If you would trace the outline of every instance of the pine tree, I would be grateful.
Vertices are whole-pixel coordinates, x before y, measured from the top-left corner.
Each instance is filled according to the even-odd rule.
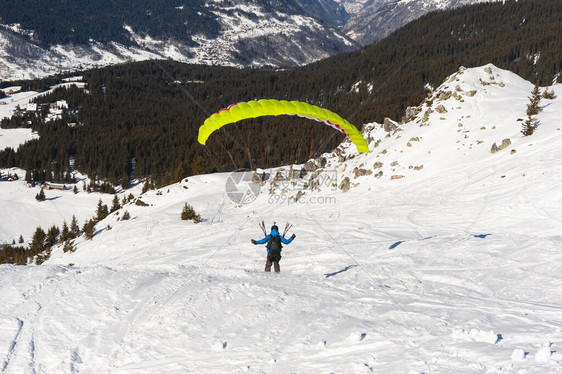
[[[527,114],[528,116],[532,116],[538,114],[539,110],[539,104],[541,99],[541,95],[540,90],[538,83],[534,86],[531,97],[529,97],[530,102],[527,106]]]
[[[173,183],[177,183],[179,182],[189,175],[191,170],[187,161],[182,161],[176,170],[174,177]]]
[[[538,114],[539,110],[539,104],[541,99],[541,95],[540,90],[538,83],[534,87],[532,94],[529,98],[530,103],[527,106],[527,114],[528,118],[523,124],[521,132],[524,136],[531,136],[534,132],[537,121],[531,116]]]
[[[536,121],[529,115],[527,119],[523,124],[523,129],[522,127],[521,133],[525,136],[529,136],[533,134],[535,129]]]
[[[41,227],[37,227],[35,232],[32,238],[32,241],[30,245],[30,251],[32,255],[38,254],[38,253],[42,252],[45,248],[45,240],[47,235],[46,234]]]
[[[150,183],[148,177],[143,185],[143,187],[141,193],[142,194],[146,193],[150,188]]]
[[[78,222],[77,218],[73,215],[71,222],[70,229],[71,238],[75,238],[79,236],[81,232]]]
[[[103,204],[102,200],[100,198],[99,200],[96,212],[96,220],[99,221],[104,220],[102,219],[106,218],[109,213],[107,205]]]
[[[122,217],[122,220],[129,220],[130,218],[130,214],[126,209]]]
[[[68,240],[64,242],[63,251],[64,252],[74,252],[75,250],[75,249],[72,242],[69,240]]]
[[[84,235],[86,239],[91,240],[93,237],[95,233],[95,229],[96,221],[93,219],[86,221],[83,227],[83,229]]]
[[[196,175],[203,174],[207,172],[207,166],[204,160],[201,156],[197,156],[193,162],[191,168],[191,175]]]
[[[196,223],[198,223],[202,220],[200,215],[196,213],[193,207],[187,203],[185,203],[181,215],[181,219],[184,220],[192,220]]]
[[[173,181],[171,176],[169,172],[167,171],[162,181],[161,186],[162,187],[170,185]]]
[[[19,240],[19,244],[20,244],[24,243],[24,239],[22,235],[20,235]]]
[[[47,248],[51,248],[53,246],[57,243],[59,238],[60,230],[57,226],[53,225],[48,231],[47,234],[45,244]]]
[[[113,201],[112,200],[112,205],[110,211],[112,213],[120,209],[121,207],[120,202],[119,204],[119,199],[117,195],[115,195]]]
[[[130,188],[131,187],[131,183],[129,175],[126,173],[125,173],[122,178],[121,181],[121,185],[124,190],[126,190]]]
[[[61,234],[61,241],[65,242],[66,241],[70,239],[71,239],[71,232],[65,220],[63,223]]]
[[[73,189],[73,193],[76,194],[78,193],[78,190],[76,185],[74,185]]]
[[[37,194],[35,198],[36,198],[36,200],[40,202],[44,201],[46,197],[44,191],[43,187],[42,189],[41,187],[40,193]]]
[[[545,91],[542,96],[542,97],[546,99],[551,100],[555,98],[554,90],[552,88],[550,91],[547,89],[545,89]]]

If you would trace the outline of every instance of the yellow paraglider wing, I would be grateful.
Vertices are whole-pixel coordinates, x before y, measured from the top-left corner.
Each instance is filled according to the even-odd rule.
[[[268,99],[263,99],[258,101],[254,101],[244,102],[232,105],[215,113],[205,120],[204,124],[199,128],[198,141],[204,145],[211,134],[223,126],[232,123],[245,119],[274,115],[295,115],[324,123],[347,135],[356,146],[358,151],[364,153],[368,153],[368,145],[361,133],[356,127],[337,114],[325,109],[304,102]]]

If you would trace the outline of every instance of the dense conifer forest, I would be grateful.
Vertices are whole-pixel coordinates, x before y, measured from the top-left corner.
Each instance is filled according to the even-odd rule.
[[[102,43],[113,41],[131,45],[130,37],[122,25],[127,24],[139,33],[166,38],[170,37],[183,40],[191,40],[191,36],[197,33],[209,36],[217,35],[220,25],[203,0],[190,0],[187,6],[187,0],[174,1],[146,0],[129,1],[125,0],[74,0],[70,1],[50,0],[36,0],[32,2],[22,1],[14,1],[0,8],[0,18],[4,24],[19,24],[23,30],[34,30],[32,40],[43,46],[72,43],[86,46],[92,39]]]
[[[363,123],[383,120],[386,116],[399,120],[407,106],[418,105],[426,93],[424,87],[428,84],[435,87],[461,66],[479,66],[490,62],[501,68],[508,69],[535,83],[549,86],[562,69],[562,0],[528,0],[483,4],[427,14],[380,41],[359,51],[338,55],[305,67],[290,70],[244,69],[187,65],[170,61],[151,61],[121,65],[83,72],[86,90],[76,88],[60,89],[37,100],[40,105],[66,99],[70,107],[61,120],[46,123],[36,116],[24,114],[1,122],[2,127],[31,127],[39,132],[41,138],[21,146],[18,150],[8,149],[0,152],[0,167],[18,166],[28,170],[48,170],[59,174],[67,170],[69,157],[74,156],[77,168],[87,174],[116,184],[128,181],[132,158],[136,160],[135,177],[154,177],[158,184],[170,182],[180,177],[202,172],[271,166],[293,162],[303,162],[338,145],[343,137],[327,126],[296,117],[265,117],[226,127],[212,135],[206,148],[197,143],[197,129],[210,114],[233,103],[262,98],[301,100],[335,111],[360,128]],[[16,84],[26,89],[42,90],[58,82],[63,77],[52,77],[37,81],[0,83],[0,89]]]

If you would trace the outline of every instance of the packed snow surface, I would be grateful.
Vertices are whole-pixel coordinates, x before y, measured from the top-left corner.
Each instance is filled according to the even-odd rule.
[[[336,186],[349,177],[350,189],[344,193],[330,182],[292,201],[300,184],[265,182],[255,202],[236,205],[225,192],[229,173],[197,176],[139,197],[147,206],[131,203],[99,223],[93,240],[77,239],[72,254],[55,248],[50,260],[40,266],[0,266],[0,356],[2,372],[149,373],[217,372],[296,373],[485,373],[562,373],[562,251],[561,138],[562,90],[555,85],[555,99],[541,101],[540,123],[532,137],[523,137],[520,131],[532,85],[511,73],[489,66],[459,71],[433,93],[410,121],[389,134],[376,123],[365,128],[372,152],[359,156],[351,143],[342,144],[340,154],[326,154],[327,163],[322,173],[337,179]],[[249,243],[264,236],[257,224],[263,219],[268,229],[275,220],[282,231],[288,220],[297,239],[284,247],[280,274],[263,272],[266,248]],[[180,220],[180,212],[187,201],[204,219],[200,224]],[[509,137],[512,145],[492,154],[489,147]],[[425,112],[442,104],[448,112]],[[120,220],[127,209],[132,219]],[[361,176],[360,169],[372,171]]]

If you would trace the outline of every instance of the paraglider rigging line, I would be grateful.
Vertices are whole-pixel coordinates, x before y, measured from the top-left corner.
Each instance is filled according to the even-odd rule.
[[[306,213],[310,218],[332,241],[334,243],[349,257],[357,264],[359,268],[363,270],[368,277],[378,284],[381,289],[395,305],[396,305],[404,312],[406,312],[405,308],[387,291],[385,287],[381,282],[377,280],[365,269],[363,265],[352,256],[328,231],[313,218],[310,214]]]
[[[404,67],[411,59],[413,57],[409,57],[391,74],[387,78],[364,102],[369,102],[373,100],[379,93]],[[314,154],[314,159],[318,156],[320,151],[337,133],[333,133],[319,146]],[[348,117],[350,122],[359,112],[360,108],[359,107]]]
[[[193,97],[190,92],[185,89],[182,85],[178,85],[182,92],[209,118],[211,114]],[[153,60],[156,64],[164,73],[168,79],[168,83],[173,83],[175,80],[172,74],[167,71],[160,62],[159,60]],[[210,158],[212,163],[216,166],[219,171],[220,169],[217,163],[205,147],[206,154]],[[241,143],[227,133],[221,128],[221,133],[226,133],[227,136],[230,137],[233,142],[240,144]],[[221,144],[221,145],[228,153],[231,160],[236,168],[237,168],[236,164],[233,159],[229,151]]]

